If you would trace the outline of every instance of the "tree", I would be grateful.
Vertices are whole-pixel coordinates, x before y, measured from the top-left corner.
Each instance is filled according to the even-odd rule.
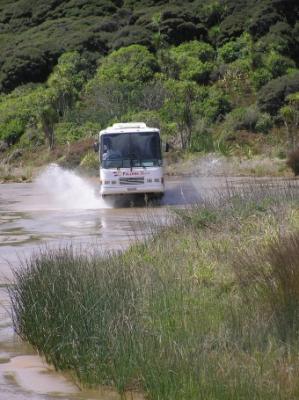
[[[86,80],[87,76],[86,68],[87,68],[85,59],[82,58],[78,52],[66,52],[59,58],[58,63],[54,69],[47,82],[47,86],[52,89],[55,94],[56,100],[56,106],[59,115],[64,116],[66,112],[75,102],[79,98],[79,94]]]
[[[240,37],[235,40],[232,40],[226,43],[221,47],[217,51],[218,57],[218,61],[226,63],[230,63],[239,59],[247,59],[251,60],[253,53],[253,42],[251,36],[247,33],[243,33]]]
[[[54,148],[55,140],[55,132],[54,127],[61,117],[65,116],[66,111],[71,108],[79,97],[79,94],[86,80],[86,73],[83,68],[86,68],[85,61],[77,52],[70,52],[62,55],[44,87],[40,86],[29,95],[30,111],[36,124],[40,126],[45,136],[47,142],[50,149]]]
[[[199,94],[198,87],[195,82],[181,81],[170,80],[165,83],[167,94],[165,102],[161,112],[163,113],[164,119],[176,122],[180,137],[181,145],[182,149],[186,149],[190,147],[191,144],[192,130],[194,126],[197,105],[197,101]]]
[[[50,149],[54,147],[55,140],[54,129],[54,125],[58,122],[59,116],[57,105],[58,98],[57,97],[57,93],[51,88],[46,88],[40,87],[30,94],[32,116],[38,126],[39,124],[44,134],[47,142]]]
[[[294,150],[298,145],[298,140],[299,118],[299,92],[297,92],[292,94],[287,97],[287,105],[283,106],[280,110],[280,115],[283,119],[287,134],[289,150]]]
[[[113,52],[103,59],[102,63],[98,69],[95,80],[102,82],[127,82],[131,83],[146,82],[152,79],[154,75],[154,73],[158,71],[158,65],[156,59],[145,46],[139,45],[132,45],[130,46],[121,48]]]
[[[173,61],[177,66],[177,70],[179,71],[179,78],[182,80],[191,80],[195,81],[199,83],[207,83],[209,79],[210,74],[214,66],[215,52],[213,48],[210,44],[203,42],[195,41],[191,41],[170,49],[170,56]]]

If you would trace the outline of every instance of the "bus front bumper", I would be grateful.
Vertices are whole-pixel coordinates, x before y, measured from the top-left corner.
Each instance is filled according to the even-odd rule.
[[[139,186],[126,187],[116,186],[117,187],[102,185],[100,187],[100,195],[104,196],[113,195],[117,195],[138,194],[163,194],[165,190],[164,184],[157,184],[159,185],[151,186],[145,186],[147,185]]]

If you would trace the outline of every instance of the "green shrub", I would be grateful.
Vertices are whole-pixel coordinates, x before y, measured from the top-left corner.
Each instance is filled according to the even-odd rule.
[[[256,106],[251,106],[249,107],[243,107],[235,108],[231,113],[227,115],[225,123],[226,128],[229,130],[235,131],[244,129],[249,131],[256,132],[267,133],[271,129],[272,125],[271,115],[265,113],[261,113]]]
[[[255,89],[258,90],[270,81],[273,77],[270,71],[267,69],[263,67],[254,71],[251,75],[251,80]]]
[[[292,58],[295,56],[296,49],[295,38],[296,37],[293,31],[292,26],[285,21],[278,21],[277,23],[271,26],[269,32],[264,36],[260,39],[264,44],[267,49],[273,50],[280,54],[286,55]]]
[[[208,92],[208,96],[204,99],[200,105],[200,114],[210,122],[215,122],[224,118],[224,117],[231,109],[231,105],[228,97],[222,90],[212,87]]]
[[[239,56],[239,52],[240,48],[237,42],[235,41],[231,41],[229,42],[228,42],[218,49],[218,55],[219,59],[225,63],[230,63],[236,60]]]
[[[10,145],[15,144],[20,138],[24,132],[25,128],[25,122],[19,119],[12,119],[5,123],[0,126],[0,138]]]
[[[25,130],[20,139],[19,143],[20,147],[29,148],[34,148],[41,145],[45,144],[45,138],[43,134],[40,131],[34,124],[32,125],[31,126],[30,124],[26,126]]]
[[[264,133],[268,133],[269,131],[273,126],[273,121],[270,114],[266,113],[260,113],[257,122],[256,120],[255,128],[256,132]]]
[[[219,62],[230,63],[239,59],[243,59],[250,58],[251,54],[251,37],[245,33],[235,40],[230,41],[226,43],[221,47],[217,50]]]
[[[298,72],[291,75],[285,75],[281,77],[272,80],[262,87],[258,93],[258,105],[261,111],[266,112],[272,115],[276,115],[278,111],[283,105],[288,95],[295,92],[299,92],[299,74]]]
[[[195,81],[199,83],[206,83],[209,81],[210,73],[212,72],[214,65],[213,63],[207,62],[203,63],[203,62],[190,57],[190,58],[186,57],[180,66],[181,70],[180,75],[180,79],[185,80],[190,80]]]
[[[195,124],[193,132],[191,138],[190,150],[192,151],[199,152],[210,152],[214,150],[214,145],[212,133],[212,130],[210,126],[207,121],[203,118],[197,120]]]
[[[164,7],[162,7],[161,17],[159,27],[164,42],[173,45],[178,45],[181,43],[196,40],[201,40],[207,38],[207,30],[205,26],[198,17],[194,17],[193,12],[195,15],[200,13],[202,8],[196,7],[196,3],[190,6],[194,10],[190,14],[190,7],[183,3],[176,5],[169,3],[164,3]]]
[[[178,62],[186,57],[193,57],[203,62],[212,61],[214,60],[216,55],[215,51],[211,45],[207,43],[198,41],[193,41],[184,43],[176,47],[172,47],[170,51],[171,54],[174,58]]]
[[[181,44],[180,46],[174,47],[170,49],[170,56],[176,64],[179,72],[180,79],[185,80],[193,80],[199,83],[204,83],[208,82],[210,74],[214,66],[213,61],[215,57],[215,52],[212,46],[206,43],[197,41],[192,41],[192,42]]]
[[[148,51],[146,47],[139,45],[132,45],[130,46],[121,48],[111,53],[111,54],[104,58],[97,72],[96,78],[101,82],[109,82],[113,81],[120,82],[145,82],[150,80],[158,70],[158,65],[155,57]]]
[[[64,144],[71,143],[79,139],[84,138],[90,137],[96,134],[99,130],[99,125],[94,123],[90,123],[83,125],[78,125],[74,123],[70,122],[61,122],[56,124],[55,128],[56,142],[59,144]]]
[[[271,74],[273,78],[276,78],[287,73],[288,68],[293,68],[296,66],[295,65],[294,61],[287,57],[283,56],[278,53],[274,51],[271,51],[266,57],[264,61],[264,64]]]

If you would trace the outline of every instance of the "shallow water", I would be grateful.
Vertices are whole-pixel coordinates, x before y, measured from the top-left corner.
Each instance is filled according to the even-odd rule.
[[[81,391],[68,377],[57,373],[38,356],[30,346],[20,340],[14,333],[10,316],[10,304],[5,286],[13,279],[12,268],[16,268],[33,254],[45,246],[50,247],[69,245],[77,247],[86,252],[91,251],[122,250],[138,238],[142,238],[146,233],[146,223],[150,221],[156,224],[166,223],[168,205],[195,201],[199,197],[191,182],[172,179],[167,185],[167,192],[161,204],[152,208],[145,207],[143,199],[136,202],[135,198],[123,199],[117,208],[99,198],[97,194],[97,181],[92,183],[56,166],[50,166],[33,184],[0,184],[0,400],[25,400],[82,399],[115,400],[120,398],[115,392],[105,389],[98,391]],[[139,398],[135,394],[134,399]]]
[[[120,398],[114,391],[102,389],[102,391],[82,391],[66,376],[56,373],[34,352],[30,346],[20,340],[14,333],[10,316],[10,303],[5,287],[12,279],[12,268],[17,268],[27,258],[45,246],[52,247],[71,245],[87,252],[92,251],[122,250],[135,240],[146,236],[148,223],[160,224],[167,223],[169,207],[199,202],[204,198],[213,198],[215,191],[224,191],[227,186],[238,186],[251,181],[243,178],[228,179],[218,178],[186,178],[182,179],[172,178],[167,180],[165,195],[161,203],[152,207],[145,207],[144,202],[133,198],[123,198],[117,208],[97,197],[97,180],[90,182],[77,176],[70,172],[63,171],[56,166],[51,166],[33,184],[0,184],[0,400],[28,400],[81,399],[115,400]],[[137,394],[133,399],[138,399]]]

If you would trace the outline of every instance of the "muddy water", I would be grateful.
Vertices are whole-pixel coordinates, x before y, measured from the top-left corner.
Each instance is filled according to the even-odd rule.
[[[0,400],[52,400],[56,399],[69,400],[85,400],[89,399],[108,400],[115,400],[119,398],[115,393],[108,390],[96,391],[80,391],[67,376],[56,373],[34,352],[30,346],[20,341],[13,331],[10,315],[10,305],[5,286],[12,280],[12,268],[16,268],[33,253],[44,247],[55,247],[69,244],[80,247],[84,251],[98,249],[99,251],[123,249],[138,237],[143,237],[146,233],[146,221],[161,223],[167,220],[168,208],[201,201],[203,197],[213,196],[214,190],[221,191],[228,185],[244,184],[244,179],[231,180],[215,178],[201,178],[167,179],[166,193],[161,204],[148,208],[132,199],[127,199],[116,207],[99,199],[96,194],[96,183],[90,184],[68,172],[59,170],[55,166],[47,170],[36,182],[29,184],[0,184]],[[137,394],[134,399],[138,399]]]
[[[57,373],[38,356],[29,345],[20,341],[14,333],[10,316],[10,304],[5,286],[13,279],[12,268],[16,268],[33,253],[45,247],[55,247],[70,244],[86,251],[97,249],[101,251],[123,249],[133,241],[145,235],[145,220],[161,222],[166,218],[167,206],[195,201],[200,197],[191,181],[180,181],[173,178],[167,185],[167,193],[161,204],[152,208],[145,207],[143,202],[139,203],[134,199],[126,199],[116,207],[111,204],[103,202],[96,194],[96,182],[92,185],[68,172],[59,170],[54,166],[43,173],[36,182],[28,184],[0,184],[0,400],[27,400],[82,399],[114,400],[119,398],[117,394],[108,390],[96,391],[81,391],[68,377]],[[136,394],[133,399],[139,399]]]

